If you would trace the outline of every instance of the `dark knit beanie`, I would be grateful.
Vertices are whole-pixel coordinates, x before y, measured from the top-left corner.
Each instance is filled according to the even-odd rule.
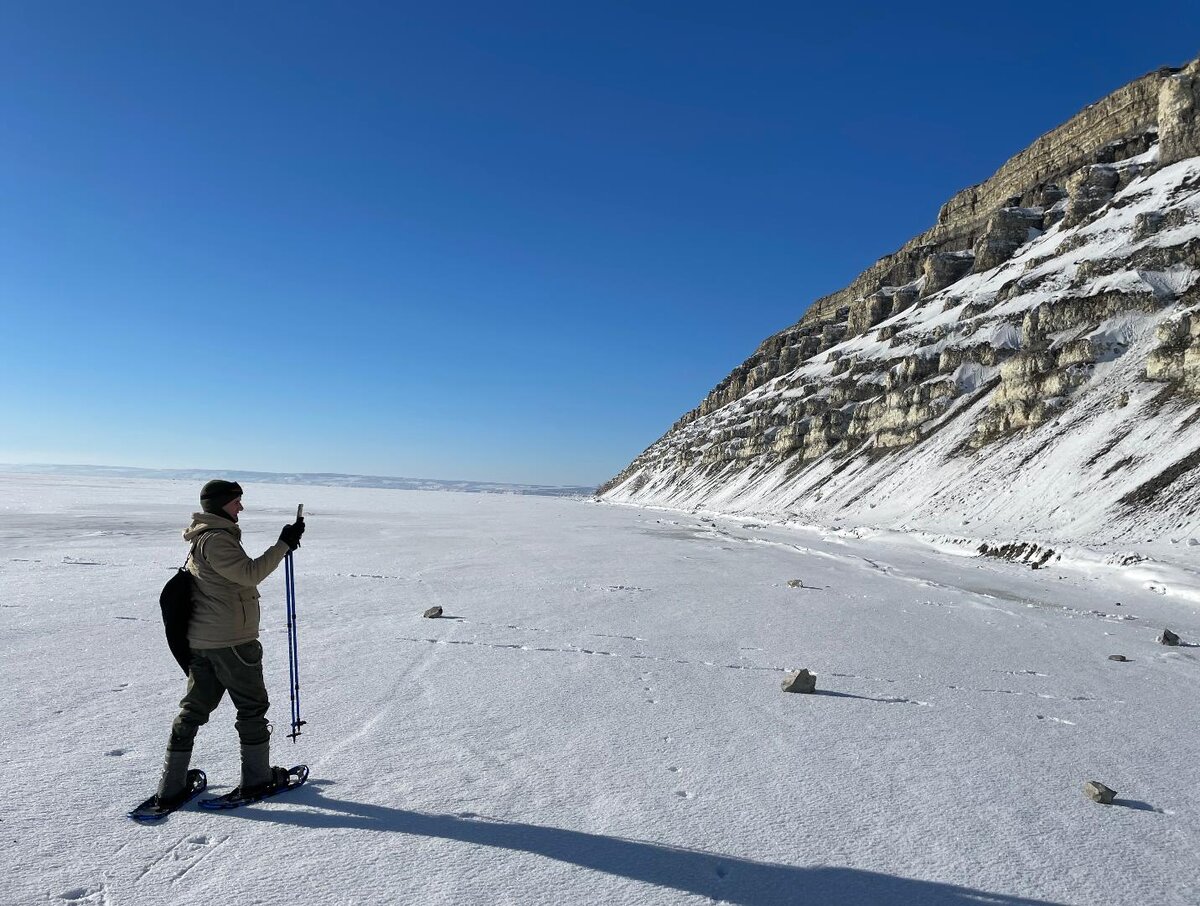
[[[226,515],[223,508],[229,503],[243,494],[242,487],[238,483],[215,479],[206,483],[202,489],[200,496],[201,506],[203,511],[221,515]]]

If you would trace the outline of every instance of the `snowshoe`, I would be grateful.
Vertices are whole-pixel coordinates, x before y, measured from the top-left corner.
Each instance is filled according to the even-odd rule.
[[[298,765],[289,769],[278,767],[272,767],[273,776],[270,782],[243,790],[240,786],[225,795],[201,800],[199,804],[203,808],[211,810],[219,810],[235,808],[262,800],[303,785],[308,777],[309,771],[307,765]]]
[[[192,769],[187,772],[187,785],[182,793],[170,799],[160,800],[157,794],[153,795],[127,814],[131,819],[144,823],[149,823],[159,821],[178,809],[205,790],[207,785],[206,775],[202,770]]]

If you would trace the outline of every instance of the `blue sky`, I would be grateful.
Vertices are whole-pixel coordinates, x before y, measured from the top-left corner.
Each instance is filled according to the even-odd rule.
[[[72,462],[156,467],[354,472],[418,477],[593,484],[612,476],[770,335],[798,319],[808,305],[933,223],[939,205],[1092,101],[1160,65],[1181,65],[1200,52],[1200,3],[1088,4],[838,4],[817,12],[800,3],[208,3],[0,3],[0,462]]]

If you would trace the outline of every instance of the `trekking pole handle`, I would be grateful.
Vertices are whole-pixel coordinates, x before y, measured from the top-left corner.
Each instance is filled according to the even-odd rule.
[[[296,516],[297,522],[303,518],[303,505],[302,503],[298,505],[297,510]]]

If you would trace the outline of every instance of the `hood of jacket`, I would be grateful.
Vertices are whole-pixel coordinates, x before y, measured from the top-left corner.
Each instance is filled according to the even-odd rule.
[[[207,512],[193,512],[192,517],[192,522],[182,533],[183,539],[189,543],[193,542],[204,530],[219,529],[230,532],[240,542],[242,533],[239,525],[231,519],[225,516]]]

